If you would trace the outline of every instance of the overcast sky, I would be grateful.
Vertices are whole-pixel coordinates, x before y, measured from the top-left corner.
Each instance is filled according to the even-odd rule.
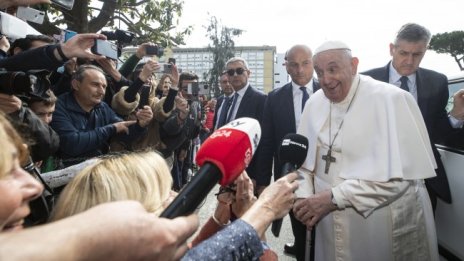
[[[236,39],[236,45],[241,46],[269,45],[277,47],[277,52],[282,53],[294,44],[303,43],[314,49],[326,40],[342,40],[351,46],[354,55],[360,58],[360,71],[375,67],[384,66],[390,60],[389,45],[399,28],[407,22],[415,22],[428,28],[433,34],[460,30],[464,30],[464,0],[458,0],[346,0],[322,0],[318,1],[300,0],[268,0],[264,1],[252,0],[184,0],[184,7],[183,14],[180,20],[180,26],[194,25],[194,33],[187,38],[185,47],[204,47],[208,45],[208,41],[204,27],[208,24],[208,18],[212,15],[216,16],[224,26],[240,28],[246,31]],[[436,70],[449,75],[457,74],[460,70],[451,55],[437,54],[429,50],[422,62],[421,66],[427,68]]]

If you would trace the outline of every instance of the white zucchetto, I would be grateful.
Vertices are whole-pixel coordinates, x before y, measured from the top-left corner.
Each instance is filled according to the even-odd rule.
[[[351,51],[350,47],[346,44],[344,42],[338,41],[326,41],[315,50],[314,55],[314,56],[322,52],[330,50],[349,50]]]

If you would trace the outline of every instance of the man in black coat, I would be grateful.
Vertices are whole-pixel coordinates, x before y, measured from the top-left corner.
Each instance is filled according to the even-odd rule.
[[[234,90],[230,84],[229,82],[227,73],[224,71],[221,75],[219,81],[220,86],[223,93],[224,94],[218,97],[215,109],[215,114],[213,120],[213,125],[215,130],[221,127],[222,127],[223,123],[219,123],[218,121],[222,121],[221,116],[223,117],[227,117],[227,112],[226,112],[228,105],[229,101],[233,98]],[[225,104],[224,101],[228,101]]]
[[[257,186],[266,186],[270,184],[272,173],[274,173],[274,180],[280,179],[283,164],[278,157],[278,151],[283,137],[289,133],[296,133],[305,103],[311,94],[319,89],[319,84],[313,77],[312,53],[309,47],[302,45],[296,45],[287,51],[285,58],[285,63],[286,69],[292,80],[283,86],[270,92],[266,101],[265,106],[262,127],[262,136],[260,144],[261,151],[257,159],[258,173]],[[295,237],[295,244],[285,244],[284,251],[288,254],[295,255],[298,260],[304,260],[305,252],[306,228],[301,222],[295,219],[292,212],[290,212],[293,233]],[[275,168],[272,170],[273,162]]]
[[[452,131],[452,127],[462,126],[462,119],[457,118],[456,107],[448,114],[446,108],[449,96],[447,77],[440,73],[430,70],[424,69],[419,67],[420,62],[424,56],[431,38],[429,30],[422,26],[417,24],[410,23],[402,26],[397,35],[394,43],[390,43],[390,53],[392,60],[384,67],[376,68],[363,73],[372,77],[375,79],[393,84],[410,92],[414,97],[418,104],[425,122],[432,146],[437,165],[436,173],[438,176],[425,180],[434,211],[437,203],[437,196],[447,203],[451,203],[451,195],[445,170],[438,151],[435,144],[446,137]]]
[[[237,57],[233,57],[226,62],[226,71],[230,85],[232,85],[235,92],[227,114],[226,123],[242,117],[248,117],[256,119],[262,125],[262,118],[266,95],[251,86],[248,81],[251,71],[249,70],[248,63],[243,58]],[[255,183],[257,179],[256,164],[256,159],[260,152],[259,145],[252,160],[246,170],[249,175]]]

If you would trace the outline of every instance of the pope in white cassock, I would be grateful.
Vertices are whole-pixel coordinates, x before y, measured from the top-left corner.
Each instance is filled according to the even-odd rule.
[[[411,94],[388,84],[357,74],[358,58],[352,57],[350,48],[342,42],[331,41],[323,44],[316,50],[313,59],[314,65],[322,90],[312,95],[305,106],[298,132],[309,139],[309,151],[305,162],[298,172],[301,177],[300,186],[296,193],[298,198],[293,209],[296,217],[310,229],[316,225],[315,260],[325,261],[336,260],[406,260],[438,260],[438,254],[434,220],[430,203],[423,179],[435,176],[435,163],[424,121],[416,102]]]

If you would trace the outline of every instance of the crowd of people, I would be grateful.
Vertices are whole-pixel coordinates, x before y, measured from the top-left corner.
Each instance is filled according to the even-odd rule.
[[[272,222],[289,213],[295,242],[284,245],[284,252],[301,260],[438,260],[438,249],[434,220],[434,212],[438,198],[450,204],[452,199],[445,171],[435,144],[453,133],[462,132],[464,120],[464,89],[454,94],[452,110],[448,113],[445,108],[449,97],[446,75],[419,67],[431,38],[430,32],[421,25],[410,23],[400,28],[390,47],[391,60],[386,66],[358,73],[358,60],[348,45],[340,41],[327,41],[313,51],[306,45],[293,45],[285,54],[285,67],[292,81],[266,95],[250,85],[249,78],[252,72],[246,60],[240,57],[230,57],[218,78],[221,93],[219,97],[201,96],[191,92],[193,84],[200,80],[193,72],[182,72],[171,62],[171,73],[159,73],[161,64],[145,52],[153,43],[144,43],[119,67],[114,60],[90,52],[96,39],[107,39],[102,34],[78,34],[64,43],[56,43],[47,35],[29,35],[10,43],[4,34],[0,40],[0,68],[5,69],[0,78],[0,186],[0,259],[17,260],[55,259],[62,260],[277,260],[277,249],[268,248],[264,234]],[[196,214],[169,220],[158,217],[188,182],[196,169],[194,159],[197,148],[216,130],[241,117],[254,118],[261,124],[262,137],[250,163],[232,185],[221,186],[217,194],[217,207],[207,222],[200,225]],[[279,145],[287,133],[298,133],[309,139],[308,153],[302,167],[291,173],[282,173],[284,163],[279,158]],[[0,7],[25,4],[27,1],[3,1]],[[22,84],[33,77],[35,81]],[[65,177],[65,181],[52,181]]]

